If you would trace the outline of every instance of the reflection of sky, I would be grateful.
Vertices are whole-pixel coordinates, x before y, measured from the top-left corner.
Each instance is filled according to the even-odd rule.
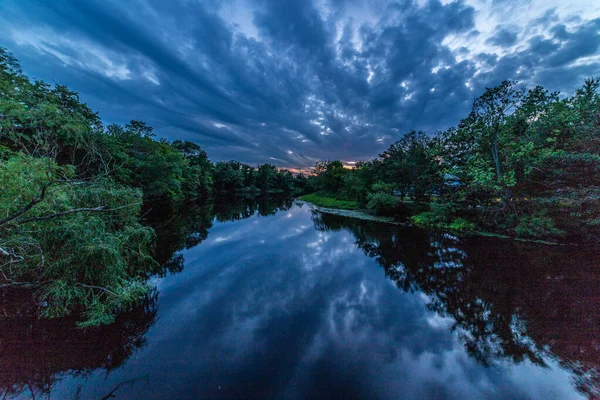
[[[125,398],[268,397],[301,398],[327,397],[344,398],[576,398],[567,373],[557,368],[542,369],[527,362],[517,366],[502,362],[492,368],[485,368],[469,357],[455,335],[447,329],[452,321],[427,310],[427,295],[400,292],[385,276],[383,269],[354,245],[354,238],[349,231],[316,231],[313,226],[308,208],[294,208],[269,217],[256,216],[241,221],[215,224],[208,239],[195,248],[185,252],[185,271],[157,282],[160,292],[158,319],[147,335],[148,343],[122,367],[106,376],[100,372],[81,382],[71,378],[60,383],[53,394],[58,398],[71,397],[82,384],[82,398],[98,398],[110,392],[119,382],[145,375],[150,375],[150,382],[124,387],[115,393]]]

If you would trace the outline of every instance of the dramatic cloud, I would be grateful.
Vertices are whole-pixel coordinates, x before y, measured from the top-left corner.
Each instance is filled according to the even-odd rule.
[[[467,111],[475,95],[506,78],[570,93],[588,76],[600,75],[600,5],[595,1],[530,0],[523,2],[508,0],[309,0],[303,1],[261,0],[174,0],[167,3],[157,0],[113,1],[30,1],[4,0],[0,5],[0,42],[18,57],[27,73],[39,79],[63,83],[80,92],[83,99],[101,114],[105,121],[122,123],[137,118],[152,124],[161,138],[194,140],[206,149],[214,160],[236,159],[253,164],[268,162],[285,167],[307,167],[319,159],[339,159],[351,161],[373,157],[411,128],[433,131],[454,125]]]
[[[517,34],[509,29],[501,29],[493,36],[486,40],[486,44],[505,47],[509,47],[513,45],[517,42]]]

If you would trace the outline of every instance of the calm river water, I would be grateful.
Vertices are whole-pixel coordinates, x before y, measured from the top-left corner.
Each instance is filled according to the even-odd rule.
[[[233,206],[215,205],[207,212],[177,216],[158,232],[165,267],[152,278],[158,289],[144,306],[120,316],[114,325],[83,331],[75,328],[72,321],[40,321],[29,316],[4,293],[0,323],[0,391],[8,397],[107,399],[245,398],[486,399],[565,399],[598,396],[600,383],[600,260],[597,253],[578,247],[537,245],[486,238],[460,239],[452,236],[317,213],[307,205],[287,202],[255,204],[249,201]]]

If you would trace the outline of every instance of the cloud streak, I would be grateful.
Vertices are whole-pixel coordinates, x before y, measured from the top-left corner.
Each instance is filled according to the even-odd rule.
[[[320,0],[306,1],[242,0],[201,2],[141,0],[126,2],[89,0],[78,2],[59,0],[52,2],[7,0],[0,5],[0,43],[21,59],[25,71],[36,78],[68,84],[109,122],[125,122],[130,119],[142,119],[153,125],[161,137],[196,141],[216,160],[236,159],[253,164],[268,162],[284,167],[307,167],[319,159],[339,159],[351,161],[373,157],[411,128],[433,131],[451,126],[466,113],[473,98],[486,87],[510,78],[569,93],[586,77],[600,74],[600,6],[591,1],[566,6],[563,2],[484,0],[454,1]]]

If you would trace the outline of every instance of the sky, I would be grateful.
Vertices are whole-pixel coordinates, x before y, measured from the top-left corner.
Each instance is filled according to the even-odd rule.
[[[147,121],[160,138],[190,140],[204,147],[213,161],[234,159],[251,164],[271,163],[281,167],[310,168],[317,160],[338,159],[348,162],[373,158],[411,129],[433,132],[451,127],[467,114],[475,96],[506,79],[517,80],[529,86],[540,85],[569,96],[587,77],[600,76],[600,0],[401,0],[124,0],[1,0],[0,5],[0,45],[12,52],[30,77],[69,86],[108,123],[125,123],[132,119]]]

